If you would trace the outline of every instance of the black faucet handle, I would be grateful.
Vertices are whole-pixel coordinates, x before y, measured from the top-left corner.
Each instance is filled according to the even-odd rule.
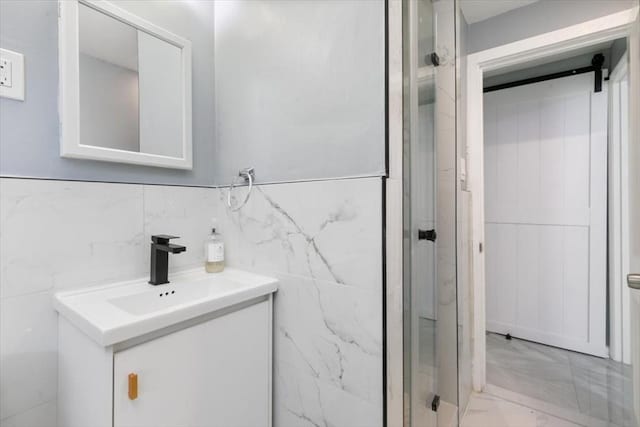
[[[174,236],[162,234],[160,235],[152,235],[151,238],[154,243],[159,244],[169,244],[170,239],[176,239],[180,237],[178,236]]]

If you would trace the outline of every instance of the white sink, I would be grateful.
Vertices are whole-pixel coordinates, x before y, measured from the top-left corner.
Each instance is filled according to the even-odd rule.
[[[188,320],[200,316],[215,312],[250,300],[266,296],[277,290],[277,279],[228,268],[221,273],[209,274],[202,269],[192,270],[170,275],[170,284],[154,286],[147,283],[148,278],[85,289],[58,293],[54,297],[54,307],[60,314],[99,344],[105,347],[147,334]]]

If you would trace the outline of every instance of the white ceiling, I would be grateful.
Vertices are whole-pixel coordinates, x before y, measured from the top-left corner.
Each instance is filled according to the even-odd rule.
[[[528,5],[539,0],[461,0],[460,5],[463,13],[468,24],[473,24],[518,8]]]

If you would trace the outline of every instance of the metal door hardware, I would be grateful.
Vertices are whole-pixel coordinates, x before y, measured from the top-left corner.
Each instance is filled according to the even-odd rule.
[[[423,230],[419,229],[418,232],[418,239],[420,240],[424,240],[435,241],[437,236],[436,231],[433,229],[427,230]]]
[[[435,394],[431,403],[431,407],[432,411],[437,412],[440,402],[440,396],[436,394],[436,396]]]

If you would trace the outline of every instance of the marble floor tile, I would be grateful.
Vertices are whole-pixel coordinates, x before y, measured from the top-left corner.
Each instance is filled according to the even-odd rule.
[[[606,372],[591,371],[586,369],[572,367],[572,371],[579,405],[581,412],[590,416],[612,422],[621,427],[635,427],[634,422],[632,395],[633,391],[633,385],[630,378],[623,376],[621,372],[610,371]]]
[[[577,416],[569,419],[587,419],[592,421],[585,423],[592,425],[607,425],[619,427],[637,427],[633,419],[631,370],[629,366],[613,361],[518,339],[506,340],[503,336],[489,333],[487,337],[487,382],[492,385],[531,398],[531,401],[547,402],[570,413],[574,412]],[[542,411],[542,407],[533,406]]]
[[[465,414],[461,422],[461,427],[586,427],[571,422],[504,399],[487,394],[481,394],[473,393],[471,397]]]
[[[536,415],[537,427],[581,427],[580,425],[569,421],[546,414],[541,412],[537,412]]]
[[[535,410],[486,394],[473,394],[470,400],[461,424],[462,427],[537,427],[537,414]]]
[[[579,407],[570,367],[570,363],[568,355],[560,349],[545,346],[517,339],[507,340],[502,336],[495,334],[487,334],[487,381],[497,386],[578,411]]]
[[[500,387],[530,396],[531,397],[559,405],[577,411],[579,407],[576,392],[571,378],[566,378],[563,374],[562,370],[558,368],[556,377],[549,375],[548,371],[532,369],[522,370],[510,369],[498,364],[491,363],[487,363],[487,381]],[[567,366],[565,370],[570,371]]]
[[[576,410],[560,406],[522,394],[498,387],[492,384],[487,384],[484,393],[500,398],[519,405],[534,409],[540,413],[545,414],[568,421],[579,426],[598,427],[620,427],[611,423],[582,413]]]

